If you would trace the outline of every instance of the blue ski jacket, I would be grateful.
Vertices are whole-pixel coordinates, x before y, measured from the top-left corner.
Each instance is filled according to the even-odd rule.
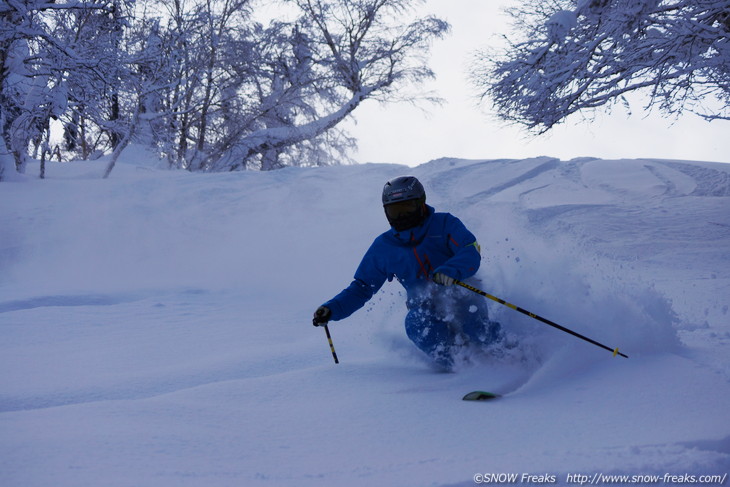
[[[479,246],[474,236],[459,219],[448,213],[436,213],[432,206],[427,206],[429,214],[421,226],[398,233],[392,228],[376,238],[364,256],[355,273],[353,282],[335,297],[323,304],[331,310],[331,320],[340,320],[346,318],[365,305],[382,286],[386,280],[391,281],[395,277],[406,289],[409,309],[419,305],[430,298],[431,277],[434,273],[439,272],[458,280],[463,280],[475,274],[479,267],[481,258]]]

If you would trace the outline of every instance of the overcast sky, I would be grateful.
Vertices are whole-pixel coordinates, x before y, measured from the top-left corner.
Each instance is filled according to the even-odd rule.
[[[730,127],[730,122],[723,121],[707,122],[692,114],[686,114],[677,121],[662,118],[658,112],[647,116],[638,102],[632,104],[633,115],[628,115],[621,106],[614,107],[613,114],[600,115],[591,123],[574,118],[535,139],[516,127],[508,127],[495,120],[486,106],[479,107],[472,88],[467,81],[467,68],[473,51],[496,42],[495,36],[508,32],[508,18],[501,9],[515,0],[427,0],[422,12],[435,14],[451,23],[452,31],[446,39],[438,41],[433,45],[431,66],[438,78],[427,85],[425,89],[434,90],[447,102],[440,106],[424,105],[425,110],[403,104],[382,106],[375,101],[367,100],[353,113],[357,124],[347,123],[348,130],[359,140],[359,151],[355,158],[359,163],[378,162],[399,163],[413,166],[441,157],[454,157],[474,159],[523,158],[546,155],[566,160],[576,157],[589,156],[603,158],[658,158],[730,162],[730,151],[726,140]]]

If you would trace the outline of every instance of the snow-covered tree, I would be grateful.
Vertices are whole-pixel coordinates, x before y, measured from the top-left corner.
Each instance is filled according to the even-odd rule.
[[[125,27],[126,15],[132,0],[95,0],[87,3],[72,1],[25,0],[1,3],[0,8],[0,113],[2,119],[2,136],[8,149],[14,157],[18,171],[23,173],[26,159],[33,144],[42,151],[41,160],[47,151],[51,119],[63,120],[66,126],[66,142],[75,148],[84,146],[84,157],[91,152],[85,144],[89,141],[92,146],[102,143],[101,149],[113,147],[122,135],[119,131],[121,120],[119,89],[120,80],[127,78],[123,56],[122,32]]]
[[[45,18],[46,2],[32,1],[5,3],[0,7],[0,114],[2,134],[4,145],[15,161],[15,167],[18,172],[24,172],[30,141],[40,141],[52,115],[57,115],[65,101],[62,92],[64,88],[62,77],[48,61],[48,56],[38,54],[56,48],[48,34],[49,27]]]
[[[730,119],[730,0],[529,0],[508,11],[513,16],[516,36],[502,53],[483,53],[472,76],[484,99],[491,99],[501,119],[518,123],[538,132],[546,131],[572,114],[625,101],[624,95],[633,91],[647,94],[646,109],[657,107],[665,114],[676,116],[686,111],[695,113],[708,120]]]
[[[174,167],[196,170],[272,169],[288,165],[324,165],[346,160],[355,140],[337,126],[366,99],[388,101],[427,98],[413,88],[432,75],[425,58],[432,41],[444,35],[449,25],[437,18],[416,16],[414,6],[422,0],[88,0],[19,0],[0,4],[0,117],[5,145],[15,158],[17,170],[23,171],[25,158],[35,150],[45,160],[52,118],[63,125],[63,150],[67,157],[91,158],[94,154],[113,153],[106,174],[113,170],[114,162],[132,138],[157,148]],[[273,21],[264,26],[254,21],[251,12],[256,6],[281,1],[299,13],[289,21]]]
[[[191,1],[171,0],[150,1],[152,10],[138,21],[154,27],[155,42],[161,51],[160,62],[154,70],[161,77],[167,76],[167,87],[163,89],[154,114],[150,111],[146,116],[162,118],[165,123],[158,123],[155,132],[156,145],[167,158],[171,166],[194,170],[200,169],[213,143],[221,136],[226,107],[235,112],[242,108],[230,102],[241,82],[235,72],[234,65],[248,58],[250,49],[246,47],[250,25],[250,0],[195,0]],[[150,22],[151,17],[158,19],[156,25]]]
[[[130,102],[124,91],[126,82],[136,74],[128,60],[129,54],[126,39],[126,32],[129,27],[132,5],[131,1],[109,0],[102,9],[85,8],[75,9],[59,17],[52,34],[58,41],[70,47],[79,59],[87,60],[85,65],[60,61],[67,68],[68,108],[61,119],[64,124],[67,149],[76,148],[75,156],[85,159],[116,148],[126,135],[127,127],[123,106]]]
[[[243,68],[251,68],[252,77],[241,85],[247,99],[257,98],[256,110],[248,113],[237,122],[235,129],[219,142],[206,163],[206,167],[219,170],[257,165],[265,170],[281,164],[279,158],[317,153],[319,162],[329,150],[320,150],[327,139],[341,141],[334,151],[343,152],[353,141],[345,134],[325,136],[367,99],[376,99],[381,101],[412,100],[421,95],[414,90],[409,90],[409,85],[416,85],[433,74],[427,65],[425,56],[432,41],[444,35],[449,27],[447,23],[435,17],[411,18],[416,0],[288,0],[302,12],[296,22],[287,26],[275,24],[258,32],[254,39],[255,53],[267,53],[266,58]],[[271,42],[271,36],[284,40]]]

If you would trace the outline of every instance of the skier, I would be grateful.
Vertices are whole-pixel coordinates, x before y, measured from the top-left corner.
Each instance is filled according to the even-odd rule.
[[[314,314],[313,324],[317,326],[346,318],[359,309],[379,290],[386,280],[396,279],[406,288],[408,313],[405,319],[406,334],[413,343],[430,358],[438,368],[448,371],[453,369],[455,352],[470,342],[485,346],[500,339],[501,331],[498,323],[489,321],[487,307],[483,300],[459,286],[452,286],[455,280],[463,280],[475,275],[480,265],[480,248],[474,236],[459,219],[448,213],[436,213],[433,207],[426,205],[425,187],[413,176],[401,176],[385,183],[382,195],[384,210],[391,229],[378,236],[367,251],[355,273],[353,282],[335,297],[318,307]]]

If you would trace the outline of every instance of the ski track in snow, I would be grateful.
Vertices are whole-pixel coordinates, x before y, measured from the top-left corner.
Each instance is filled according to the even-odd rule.
[[[0,371],[0,484],[4,486],[241,486],[320,485],[467,486],[478,472],[550,473],[563,485],[568,473],[709,474],[730,472],[730,362],[730,165],[689,161],[576,159],[474,160],[439,159],[420,166],[372,165],[250,173],[192,175],[158,170],[139,162],[147,157],[130,150],[128,163],[119,163],[110,180],[100,181],[103,163],[51,164],[45,182],[28,177],[0,185],[0,229]],[[489,308],[519,346],[490,353],[465,351],[456,374],[434,373],[405,338],[403,292],[389,282],[367,306],[347,320],[329,325],[341,364],[334,365],[323,331],[311,326],[311,310],[348,284],[361,256],[384,225],[379,192],[385,180],[410,172],[423,180],[431,205],[459,216],[478,237],[484,252],[477,286],[630,355],[623,359],[492,302]],[[490,389],[506,397],[486,403],[463,403],[460,396],[473,389]]]

